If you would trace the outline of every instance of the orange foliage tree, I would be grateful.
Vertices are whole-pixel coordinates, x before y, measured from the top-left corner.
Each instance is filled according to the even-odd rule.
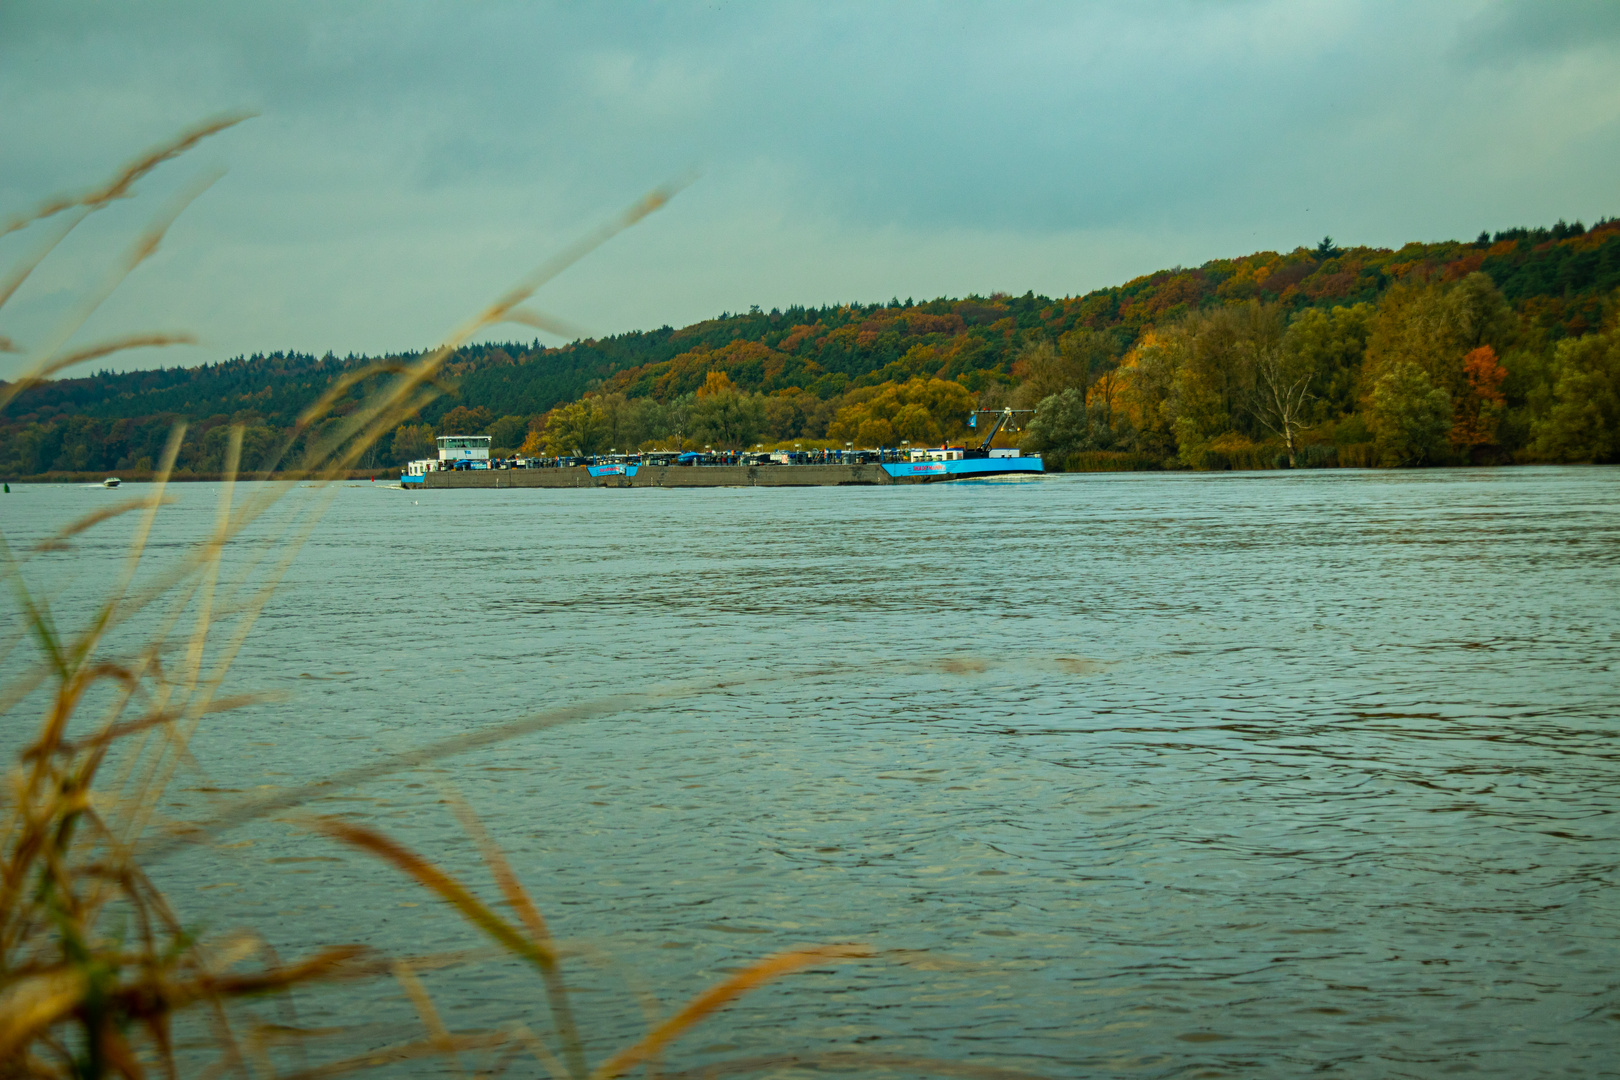
[[[1463,360],[1464,386],[1454,402],[1454,420],[1450,435],[1450,442],[1461,451],[1477,446],[1493,445],[1496,441],[1498,428],[1507,403],[1500,388],[1507,375],[1491,345],[1482,345],[1466,354]]]

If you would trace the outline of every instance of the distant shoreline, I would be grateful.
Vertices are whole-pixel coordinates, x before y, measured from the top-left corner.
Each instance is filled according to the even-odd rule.
[[[1141,459],[1139,455],[1119,454],[1118,458],[1135,460],[1099,460],[1083,461],[1062,472],[1085,473],[1151,472],[1178,475],[1219,475],[1224,472],[1333,472],[1345,469],[1365,469],[1369,466],[1344,465],[1297,469],[1253,468],[1223,470],[1169,469]],[[156,479],[153,472],[107,473],[64,472],[1,478],[6,484],[99,484],[115,474],[122,484],[151,483]],[[332,478],[348,482],[362,481],[398,482],[402,469],[398,468],[350,470]],[[1381,473],[1416,471],[1444,472],[1460,468],[1523,468],[1546,467],[1552,463],[1501,462],[1485,466],[1425,466],[1414,469],[1375,469]],[[246,473],[237,476],[237,480],[294,482],[318,480],[322,477],[300,473],[279,472],[270,474]],[[221,473],[186,472],[170,475],[169,482],[221,482],[227,478]],[[1114,456],[1095,453],[1087,456],[1098,459]],[[1051,470],[1045,475],[1061,475],[1060,470]]]

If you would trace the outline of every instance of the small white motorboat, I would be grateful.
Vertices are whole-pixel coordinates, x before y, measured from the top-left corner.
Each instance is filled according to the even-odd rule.
[[[102,482],[102,486],[106,488],[116,488],[120,486],[121,480],[117,477],[108,477]]]

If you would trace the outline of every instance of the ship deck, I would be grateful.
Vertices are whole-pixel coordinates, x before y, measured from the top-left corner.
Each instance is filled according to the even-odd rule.
[[[614,488],[870,486],[948,482],[974,478],[1042,475],[1040,458],[982,458],[946,462],[782,465],[608,465],[542,468],[440,470],[400,479],[410,489],[486,489],[603,487]]]

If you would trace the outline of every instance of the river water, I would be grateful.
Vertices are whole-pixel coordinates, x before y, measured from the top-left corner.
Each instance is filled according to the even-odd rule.
[[[546,709],[656,689],[663,697],[363,783],[312,805],[380,828],[498,897],[445,801],[450,788],[470,801],[562,936],[585,951],[572,965],[593,1057],[638,1035],[648,994],[669,1007],[766,952],[807,943],[862,941],[877,958],[795,974],[741,1002],[675,1046],[670,1068],[764,1053],[857,1050],[1017,1067],[1052,1076],[1620,1076],[1620,678],[1620,470],[1596,468],[1066,477],[881,489],[403,491],[376,484],[342,486],[250,638],[227,689],[277,691],[286,699],[210,720],[164,811],[200,818],[221,799],[284,789],[379,757]],[[455,914],[392,870],[278,820],[249,823],[153,868],[185,919],[210,929],[255,926],[287,957],[324,943],[359,941],[396,955],[479,945]],[[537,979],[499,958],[423,974],[452,1030],[546,1021]],[[110,579],[132,523],[126,517],[29,566],[67,626]],[[369,1048],[422,1034],[399,987],[383,981],[301,999],[301,1024],[369,1023],[353,1042]],[[18,487],[0,500],[0,523],[16,549],[120,494],[78,487]],[[179,485],[152,557],[161,562],[211,522],[216,485]]]

